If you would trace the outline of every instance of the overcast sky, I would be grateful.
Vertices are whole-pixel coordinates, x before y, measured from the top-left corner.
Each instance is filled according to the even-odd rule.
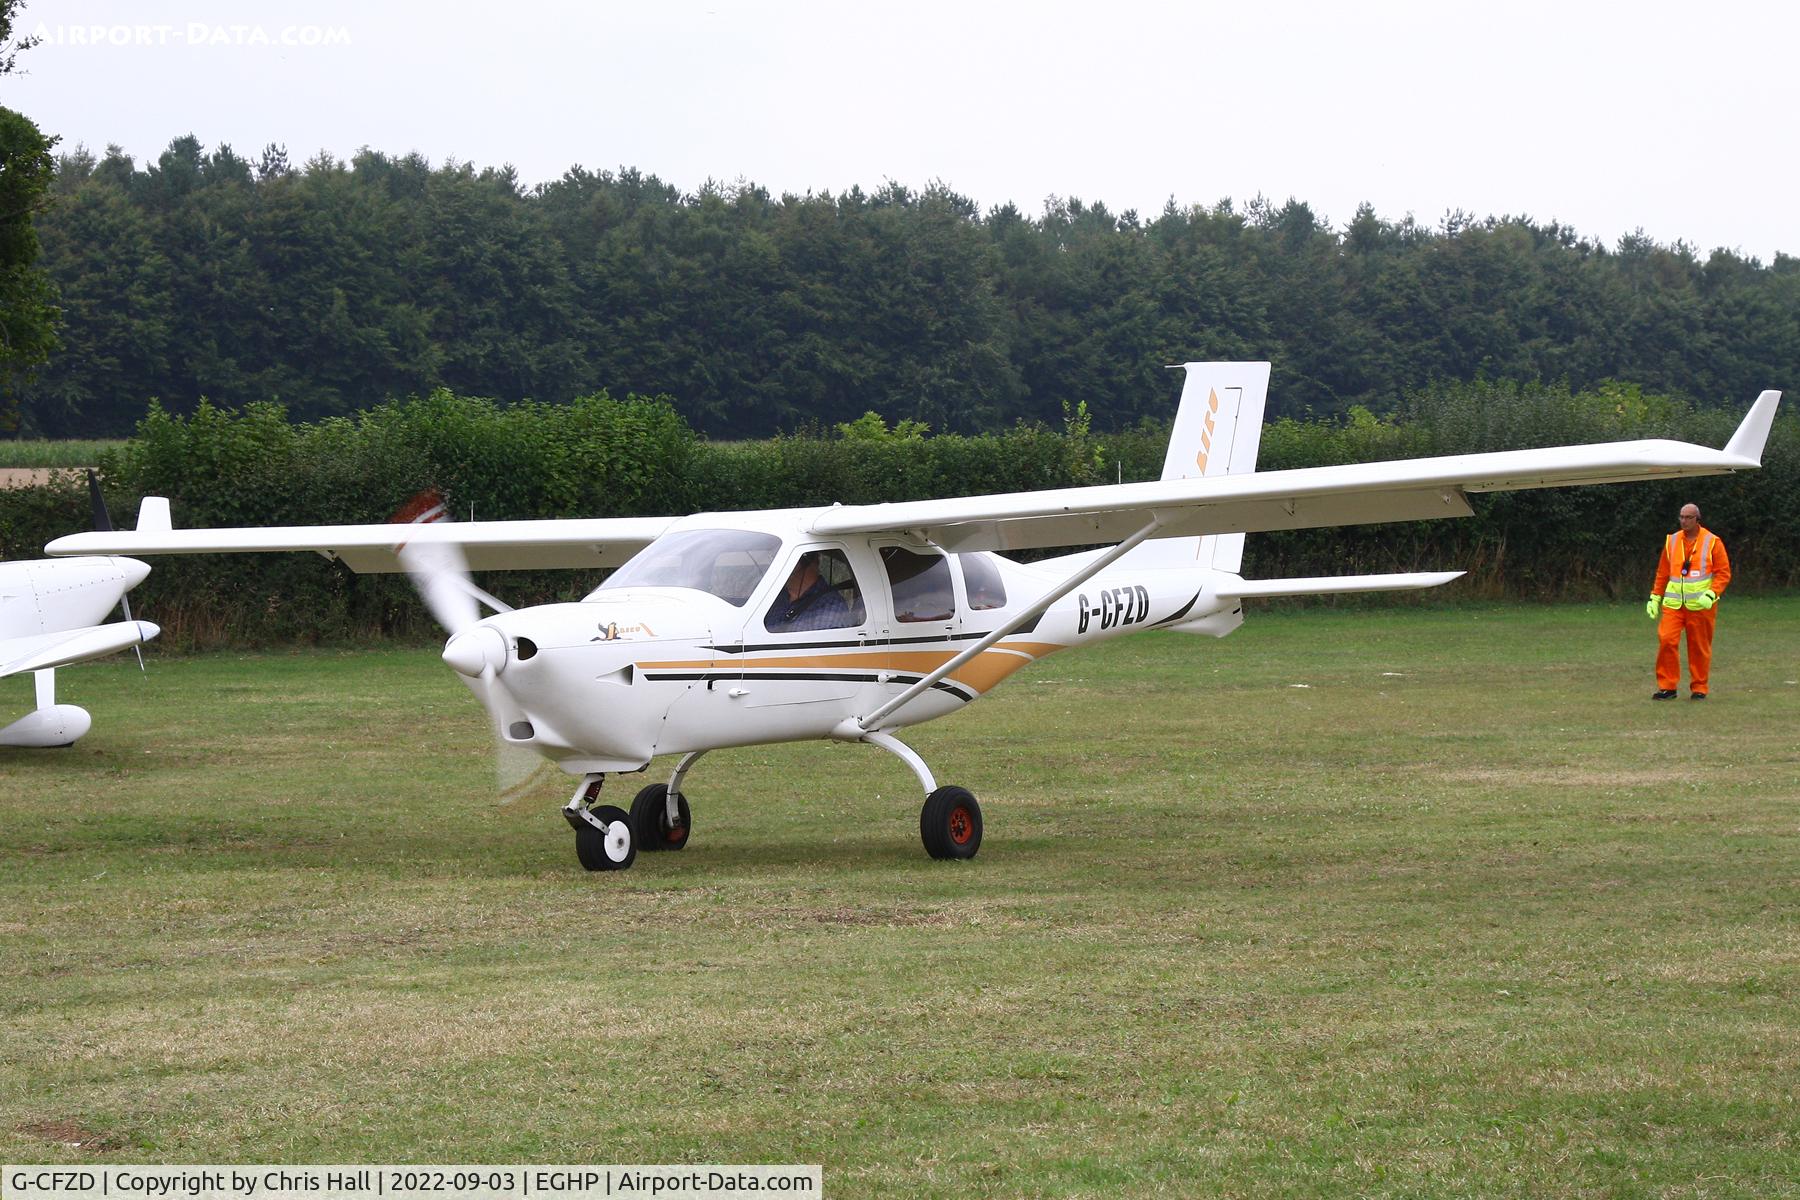
[[[988,208],[1009,201],[1034,214],[1052,194],[1153,214],[1165,204],[1298,197],[1340,227],[1365,200],[1383,216],[1437,223],[1449,209],[1557,220],[1608,244],[1637,228],[1660,242],[1732,248],[1769,262],[1777,250],[1800,254],[1796,220],[1799,6],[1732,3],[1319,3],[986,2],[877,4],[715,0],[566,4],[545,0],[417,5],[279,0],[27,0],[18,30],[45,34],[0,95],[70,146],[119,144],[141,162],[186,132],[254,159],[267,142],[284,143],[296,164],[322,149],[345,159],[362,147],[517,168],[526,184],[552,179],[577,162],[593,169],[634,166],[689,191],[708,179],[754,181],[778,193],[943,182]]]

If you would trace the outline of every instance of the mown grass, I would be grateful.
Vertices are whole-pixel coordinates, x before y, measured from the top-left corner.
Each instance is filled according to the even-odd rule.
[[[1732,599],[1722,615],[1712,701],[1651,704],[1651,624],[1629,607],[1257,613],[1225,642],[1158,633],[1044,661],[962,715],[912,733],[941,780],[971,786],[985,803],[987,842],[974,863],[931,863],[918,847],[915,786],[901,765],[870,748],[805,745],[714,754],[690,778],[697,828],[689,848],[611,876],[578,871],[554,781],[528,802],[495,806],[481,716],[431,651],[157,658],[144,678],[126,661],[66,671],[61,692],[95,712],[96,731],[73,751],[0,753],[0,1160],[824,1162],[829,1195],[1766,1196],[1800,1194],[1795,1096],[1800,1050],[1800,599]]]
[[[0,439],[0,468],[32,468],[81,467],[94,465],[102,452],[116,449],[126,444],[125,440],[74,440]]]

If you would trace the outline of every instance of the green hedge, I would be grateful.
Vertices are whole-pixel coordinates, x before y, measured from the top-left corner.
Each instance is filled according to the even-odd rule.
[[[928,436],[910,423],[890,430],[874,415],[836,429],[745,443],[702,443],[666,400],[596,395],[565,405],[502,405],[440,391],[352,416],[296,425],[273,403],[231,412],[205,405],[189,418],[152,409],[133,440],[102,456],[108,502],[118,524],[132,524],[140,496],[168,495],[178,526],[345,523],[382,521],[424,488],[442,491],[457,519],[627,516],[908,499],[1149,479],[1160,474],[1168,428],[1154,425],[1104,437],[1090,435],[1084,410],[1069,414],[1062,431],[1027,425],[979,436]],[[1771,590],[1800,583],[1800,422],[1789,408],[1778,421],[1761,472],[1672,483],[1531,491],[1474,497],[1475,518],[1259,535],[1249,539],[1245,575],[1268,577],[1462,567],[1474,576],[1455,593],[1542,598],[1633,597],[1648,590],[1657,541],[1681,503],[1693,499],[1730,545],[1740,587]],[[1269,469],[1643,437],[1669,437],[1722,446],[1741,414],[1703,411],[1626,386],[1574,394],[1564,388],[1480,382],[1420,393],[1385,420],[1356,409],[1344,420],[1279,420],[1265,428],[1259,466]],[[308,554],[164,558],[133,599],[174,646],[429,637],[434,631],[403,577],[359,576]],[[72,471],[43,486],[0,491],[0,545],[10,557],[31,557],[49,539],[90,525],[85,482]],[[485,582],[514,603],[579,596],[598,581],[590,572],[496,574]]]

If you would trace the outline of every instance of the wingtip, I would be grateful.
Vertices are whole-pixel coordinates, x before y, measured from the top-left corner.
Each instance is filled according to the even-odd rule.
[[[1777,390],[1765,390],[1760,395],[1724,449],[1723,454],[1742,461],[1746,466],[1759,467],[1763,451],[1772,428],[1773,421],[1782,393]]]

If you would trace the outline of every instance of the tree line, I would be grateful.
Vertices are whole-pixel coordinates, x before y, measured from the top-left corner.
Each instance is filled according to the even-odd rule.
[[[55,137],[46,136],[27,116],[0,106],[0,433],[15,425],[17,388],[60,347],[56,332],[58,318],[54,290],[38,265],[39,245],[33,221],[45,209],[55,167]],[[34,47],[39,39],[14,31],[19,0],[0,0],[0,78],[17,72],[19,56]]]
[[[1609,248],[1560,225],[1452,213],[1435,226],[1360,210],[1339,229],[1298,200],[1167,207],[1153,217],[1057,198],[1033,216],[1011,204],[986,209],[943,186],[778,196],[752,184],[708,185],[689,195],[643,172],[572,169],[556,181],[527,189],[513,171],[364,150],[346,163],[324,154],[297,165],[273,145],[254,160],[182,136],[151,163],[78,149],[56,157],[51,202],[35,219],[41,262],[60,299],[62,349],[11,397],[13,430],[32,436],[125,436],[156,397],[169,412],[192,412],[202,396],[229,407],[276,399],[297,419],[316,420],[443,387],[465,395],[559,403],[602,390],[665,396],[706,437],[739,438],[847,421],[871,409],[947,432],[1002,428],[1021,418],[1055,422],[1065,405],[1087,401],[1101,429],[1171,412],[1175,385],[1160,365],[1198,358],[1269,358],[1272,414],[1390,412],[1407,394],[1439,381],[1559,381],[1581,390],[1611,379],[1708,404],[1741,404],[1800,365],[1800,259],[1780,254],[1773,263],[1632,236]]]

